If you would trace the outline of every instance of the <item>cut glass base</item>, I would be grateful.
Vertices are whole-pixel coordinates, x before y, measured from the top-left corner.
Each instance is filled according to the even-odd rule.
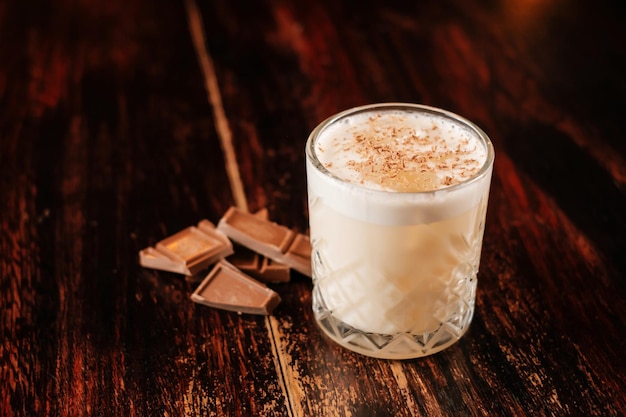
[[[412,359],[427,356],[441,351],[457,342],[467,330],[472,319],[474,308],[473,303],[450,317],[446,322],[441,322],[437,328],[431,331],[417,334],[403,332],[394,334],[383,334],[367,332],[357,329],[337,318],[326,308],[323,299],[315,287],[313,293],[313,311],[318,324],[322,331],[335,342],[348,349],[367,356],[385,359]]]

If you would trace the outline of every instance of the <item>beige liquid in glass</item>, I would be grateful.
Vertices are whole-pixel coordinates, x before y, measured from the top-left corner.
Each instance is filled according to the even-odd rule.
[[[330,337],[345,347],[370,356],[401,359],[425,356],[441,350],[455,342],[465,333],[473,315],[476,284],[493,157],[492,146],[482,131],[457,116],[435,109],[412,105],[390,104],[370,106],[348,112],[322,124],[312,134],[307,145],[307,167],[314,284],[313,308],[320,327]]]

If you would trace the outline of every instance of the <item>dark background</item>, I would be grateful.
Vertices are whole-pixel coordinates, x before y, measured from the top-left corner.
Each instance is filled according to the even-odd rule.
[[[622,1],[511,0],[489,1],[317,1],[273,0],[246,2],[208,0],[0,1],[0,414],[5,416],[62,415],[369,416],[626,415],[625,365],[626,133],[622,106],[626,91],[626,9]],[[310,280],[295,273],[291,283],[272,286],[284,299],[270,318],[234,314],[196,305],[188,299],[196,284],[177,275],[140,268],[138,251],[203,218],[216,222],[235,200],[237,186],[249,211],[267,206],[271,219],[304,232],[308,228],[303,144],[314,126],[329,115],[353,106],[382,101],[418,102],[452,110],[478,123],[493,139],[496,157],[473,326],[460,342],[436,356],[405,362],[375,360],[347,352],[320,335],[310,310]],[[229,181],[225,160],[234,155],[241,183]],[[231,130],[234,153],[224,149],[220,120]],[[207,73],[202,59],[212,62],[215,73]],[[199,21],[204,32],[191,31]]]

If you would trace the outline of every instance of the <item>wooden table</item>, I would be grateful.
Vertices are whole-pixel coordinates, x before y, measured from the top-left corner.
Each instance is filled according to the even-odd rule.
[[[623,102],[626,95],[626,11],[621,1],[545,1],[499,0],[478,4],[457,0],[359,2],[271,0],[257,2],[112,0],[0,1],[0,416],[194,416],[504,416],[515,415],[620,416],[626,414],[626,127]],[[303,145],[311,129],[325,117],[352,106],[383,101],[416,102],[446,108],[474,121],[490,134],[497,152],[480,270],[476,313],[470,330],[459,343],[439,354],[418,360],[386,361],[359,356],[328,341],[316,327],[311,310],[311,280],[295,273],[290,283],[272,286],[284,299],[271,317],[239,315],[198,305],[189,300],[195,284],[177,275],[139,267],[138,251],[201,219],[217,222],[231,204],[252,211],[266,206],[273,220],[304,232],[308,227]]]

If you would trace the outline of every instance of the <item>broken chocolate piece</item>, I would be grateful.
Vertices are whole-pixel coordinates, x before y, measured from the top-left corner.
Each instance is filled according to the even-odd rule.
[[[225,260],[220,260],[213,268],[191,296],[192,300],[197,303],[220,309],[242,313],[265,315],[269,315],[281,300],[278,294],[266,286],[243,273]]]
[[[252,250],[240,245],[235,245],[234,254],[229,257],[228,261],[243,272],[263,282],[268,282],[275,283],[279,282],[284,283],[290,281],[290,269],[288,265],[273,261],[267,257],[263,256]],[[261,209],[253,215],[264,220],[268,220],[268,213],[267,209]]]
[[[239,245],[235,245],[235,249],[234,254],[228,257],[228,261],[243,272],[262,282],[273,283],[285,283],[290,281],[291,276],[290,271],[290,267],[284,264],[276,262],[267,257],[259,255],[258,253]]]
[[[312,276],[311,255],[312,250],[309,237],[302,234],[297,234],[294,239],[289,249],[285,255],[284,262],[296,270],[310,277]]]
[[[231,207],[220,221],[216,229],[222,232],[235,242],[271,259],[277,262],[285,264],[301,273],[311,277],[311,263],[310,259],[311,251],[310,242],[308,236],[300,234],[276,223],[268,221],[234,207]]]
[[[233,253],[232,245],[226,236],[207,226],[208,221],[202,221],[203,229],[192,226],[185,229],[157,243],[155,248],[147,248],[139,252],[139,258],[141,266],[188,275],[193,275],[206,268],[217,260]]]
[[[251,272],[256,278],[265,282],[278,283],[290,282],[290,267],[285,264],[276,261],[264,256],[261,259],[260,269]]]
[[[184,264],[178,260],[170,258],[165,254],[156,250],[152,246],[139,251],[139,261],[141,266],[148,268],[157,269],[182,274],[186,274],[186,268]]]
[[[226,235],[219,231],[217,229],[215,225],[207,219],[203,219],[197,224],[197,228],[208,234],[222,240],[226,245],[232,245],[230,241]]]

